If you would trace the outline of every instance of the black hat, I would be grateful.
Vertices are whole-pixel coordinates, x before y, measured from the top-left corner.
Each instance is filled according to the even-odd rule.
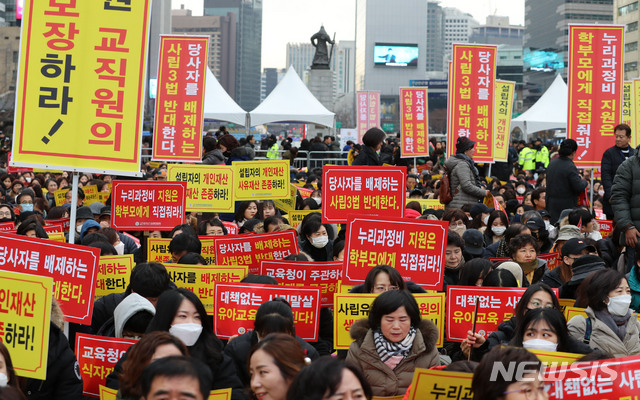
[[[466,137],[462,136],[457,139],[456,146],[456,153],[463,153],[468,150],[474,147],[476,142],[472,141]]]
[[[474,203],[470,210],[470,214],[472,218],[474,218],[478,215],[484,213],[489,213],[493,211],[494,209],[487,206],[483,203]]]
[[[468,229],[463,233],[462,238],[465,243],[464,250],[468,253],[475,256],[479,256],[483,254],[484,246],[483,233],[476,229]]]
[[[530,229],[535,230],[539,230],[545,228],[545,226],[544,222],[541,218],[535,217],[531,217],[526,221],[525,225]]]
[[[573,275],[570,281],[573,282],[579,282],[583,280],[591,273],[607,267],[604,262],[599,256],[589,254],[580,257],[575,260],[572,266]]]
[[[574,238],[567,240],[564,244],[561,249],[561,253],[562,257],[580,254],[583,250],[588,249],[589,251],[594,253],[597,252],[596,248],[592,245],[588,244],[584,239],[580,238]]]
[[[84,207],[79,207],[76,212],[76,219],[93,219],[93,213],[91,209],[87,206],[82,206]]]
[[[99,216],[101,217],[107,215],[111,216],[111,207],[109,206],[104,206],[100,209],[100,213]]]
[[[550,216],[549,212],[545,209],[540,209],[542,210],[537,210],[541,217],[543,218],[547,217],[550,218]]]

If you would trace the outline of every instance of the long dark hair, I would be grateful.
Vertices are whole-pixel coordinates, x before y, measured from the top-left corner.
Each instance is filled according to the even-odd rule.
[[[567,323],[561,311],[553,308],[535,308],[525,313],[524,317],[517,321],[515,333],[513,338],[510,344],[521,347],[523,344],[525,331],[531,326],[539,323],[539,321],[545,321],[557,336],[558,340],[557,351],[567,351],[568,334]]]
[[[535,293],[539,291],[543,291],[547,293],[551,296],[554,308],[559,310],[560,308],[559,302],[555,294],[550,286],[546,284],[542,283],[535,283],[527,288],[515,308],[514,316],[516,317],[516,321],[522,318],[527,313],[528,309],[528,304]]]

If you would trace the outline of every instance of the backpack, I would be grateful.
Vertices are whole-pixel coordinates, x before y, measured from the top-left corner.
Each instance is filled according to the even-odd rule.
[[[445,166],[445,171],[443,174],[440,184],[438,198],[441,204],[447,205],[453,200],[453,196],[451,192],[450,172]]]

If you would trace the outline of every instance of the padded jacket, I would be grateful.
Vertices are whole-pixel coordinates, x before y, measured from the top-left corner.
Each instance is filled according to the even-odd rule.
[[[629,319],[625,336],[625,340],[621,341],[619,337],[603,322],[597,319],[592,309],[589,307],[585,310],[592,323],[592,331],[589,346],[594,349],[597,349],[612,354],[615,358],[636,355],[640,355],[640,323],[637,318],[637,315],[633,313]],[[568,323],[569,334],[577,340],[584,340],[586,328],[586,317],[579,315],[572,318]]]
[[[446,209],[456,208],[460,208],[466,204],[473,204],[483,200],[486,194],[486,190],[479,185],[478,172],[476,167],[471,164],[463,155],[458,154],[450,157],[445,163],[450,175],[451,192],[453,199],[450,203],[446,205]]]
[[[610,202],[615,215],[616,225],[623,227],[629,227],[634,226],[640,230],[640,184],[634,180],[640,181],[640,156],[637,151],[635,155],[630,157],[619,166],[613,181]]]

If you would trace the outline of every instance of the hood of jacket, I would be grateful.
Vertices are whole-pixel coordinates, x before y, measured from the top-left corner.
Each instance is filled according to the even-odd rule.
[[[429,352],[435,348],[439,335],[438,329],[430,320],[422,319],[418,328],[418,332],[422,335],[424,343],[426,347],[426,351]],[[350,329],[350,337],[355,340],[358,345],[361,345],[370,329],[369,321],[366,317],[353,323]]]
[[[99,229],[101,228],[101,225],[93,219],[89,219],[83,223],[80,234],[80,240],[82,240],[89,229],[95,227]]]
[[[251,149],[245,146],[241,146],[234,148],[230,153],[229,158],[234,158],[246,160],[251,160]]]
[[[451,155],[445,162],[445,166],[448,170],[450,172],[452,171],[454,167],[461,163],[465,163],[467,161],[454,155]]]
[[[136,293],[131,293],[114,309],[114,317],[115,333],[117,338],[122,338],[123,329],[128,320],[137,313],[141,311],[146,311],[155,316],[155,308],[150,301]]]

